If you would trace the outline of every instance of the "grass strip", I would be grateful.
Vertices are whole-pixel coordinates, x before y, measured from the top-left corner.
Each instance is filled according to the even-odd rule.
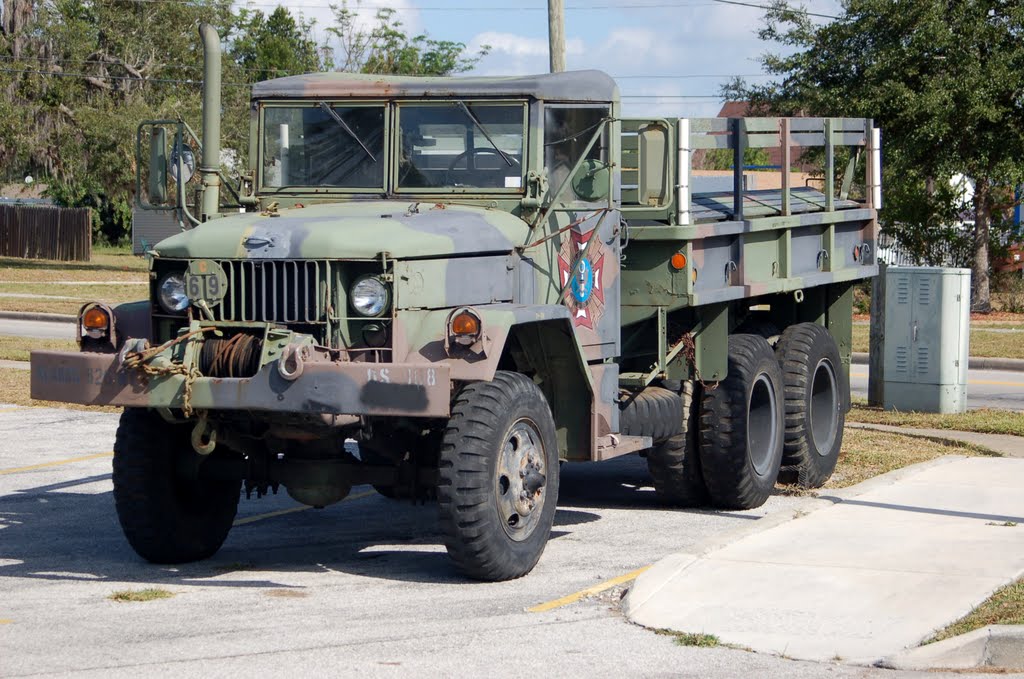
[[[967,615],[943,629],[930,638],[925,643],[932,643],[970,632],[991,625],[1024,625],[1024,578],[998,590]],[[1019,527],[998,525],[991,530],[1024,530],[1024,527]]]
[[[991,358],[1011,358],[1020,359],[1024,358],[1024,333],[987,331],[972,322],[969,350],[969,356]],[[869,352],[869,325],[854,325],[853,330],[853,337],[852,350],[856,352]]]
[[[993,409],[980,409],[970,410],[965,413],[948,414],[889,411],[867,406],[862,402],[855,402],[847,417],[847,421],[907,427],[941,429],[985,433],[1024,436],[1024,417],[1018,412]]]
[[[947,455],[980,456],[991,456],[996,454],[982,448],[959,442],[948,443],[885,432],[850,428],[844,430],[843,445],[834,474],[824,487],[828,489],[844,488],[891,471]],[[799,495],[814,493],[797,487],[782,485],[779,489],[782,494]]]
[[[63,340],[59,339],[41,339],[16,336],[0,335],[0,360],[29,361],[30,350],[78,351],[77,343],[72,339]]]

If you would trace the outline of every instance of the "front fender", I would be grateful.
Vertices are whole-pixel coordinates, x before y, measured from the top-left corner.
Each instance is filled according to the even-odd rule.
[[[606,407],[595,410],[595,381],[575,332],[569,310],[561,305],[521,305],[502,303],[469,307],[481,318],[481,341],[469,348],[445,342],[450,309],[427,311],[402,311],[396,320],[394,334],[395,360],[410,363],[442,363],[449,366],[452,382],[490,381],[497,370],[509,370],[526,374],[534,378],[544,392],[554,415],[561,457],[592,460],[595,432],[609,428],[611,418]],[[614,398],[614,388],[606,397],[602,378],[599,401],[611,403]],[[602,428],[596,424],[599,411],[606,424]],[[617,370],[604,375],[614,382]]]
[[[490,381],[500,366],[508,366],[510,339],[540,328],[560,335],[555,340],[561,349],[551,348],[552,352],[560,354],[562,358],[572,357],[575,369],[586,376],[587,389],[592,391],[584,351],[574,332],[569,309],[559,305],[523,305],[500,303],[466,307],[480,316],[482,337],[475,347],[446,346],[447,322],[452,309],[421,311],[402,311],[396,320],[393,335],[396,360],[411,362],[445,362],[450,366],[452,379],[467,381]],[[544,362],[538,355],[533,363]],[[535,365],[534,369],[541,372],[541,365]]]

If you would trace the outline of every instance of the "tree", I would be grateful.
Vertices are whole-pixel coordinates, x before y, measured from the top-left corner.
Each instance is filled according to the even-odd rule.
[[[128,233],[135,178],[135,134],[138,123],[145,119],[181,117],[193,121],[199,116],[202,57],[195,25],[206,20],[223,32],[231,24],[231,0],[208,0],[192,3],[142,3],[129,0],[46,0],[14,9],[10,22],[5,14],[3,42],[0,51],[6,59],[0,85],[8,95],[0,105],[0,164],[9,178],[32,174],[49,185],[52,198],[63,204],[88,205],[96,208],[98,238],[113,241],[123,240]],[[238,136],[228,125],[224,137]]]
[[[279,6],[268,16],[257,10],[241,10],[237,20],[231,53],[235,60],[244,71],[248,80],[256,81],[324,70],[324,51],[319,48],[311,35],[313,23],[295,19],[286,8]]]
[[[326,30],[338,39],[342,49],[342,61],[337,64],[338,70],[363,73],[441,76],[468,71],[488,53],[490,47],[484,46],[476,55],[467,55],[465,43],[430,39],[425,33],[410,37],[405,31],[393,8],[381,8],[376,11],[374,25],[368,30],[358,26],[358,11],[351,8],[346,0],[340,6],[330,5],[335,14],[336,25]]]
[[[782,0],[775,0],[759,37],[782,46],[786,52],[766,55],[762,60],[765,70],[781,79],[759,87],[734,82],[725,94],[750,101],[757,110],[785,115],[846,116],[871,117],[883,129],[886,161],[884,172],[887,200],[882,219],[893,228],[919,234],[940,231],[958,219],[957,195],[942,188],[958,172],[973,178],[975,187],[971,209],[974,217],[973,308],[989,311],[989,246],[993,224],[999,226],[1006,190],[1024,180],[1024,17],[1024,4],[1014,0],[844,0],[842,14],[832,23],[817,26],[804,10],[793,10]]]

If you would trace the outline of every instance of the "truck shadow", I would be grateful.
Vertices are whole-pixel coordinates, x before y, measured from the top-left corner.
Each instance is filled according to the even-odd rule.
[[[241,499],[239,517],[256,517],[288,509],[285,513],[236,526],[217,555],[203,562],[171,566],[149,564],[138,557],[126,542],[119,525],[110,488],[110,473],[13,491],[0,497],[0,578],[24,578],[60,581],[111,581],[121,588],[126,584],[267,588],[288,589],[274,574],[302,572],[313,573],[338,571],[358,576],[413,582],[450,583],[466,581],[446,554],[433,503],[422,505],[387,499],[376,494],[316,510],[299,507],[283,493],[260,500]],[[569,464],[562,469],[559,504],[551,540],[577,533],[583,525],[601,520],[600,509],[659,509],[642,460],[626,458],[599,464]]]
[[[114,507],[109,473],[12,491],[0,497],[0,578],[117,583],[115,589],[130,585],[191,585],[288,589],[273,573],[342,571],[361,576],[423,582],[464,582],[444,550],[435,506],[389,500],[377,495],[316,510],[297,507],[284,493],[261,500],[241,499],[239,516],[253,517],[282,510],[300,510],[234,527],[217,556],[202,562],[172,566],[150,564],[138,558],[123,536]],[[599,520],[597,513],[559,508],[552,540],[568,534],[578,525]]]

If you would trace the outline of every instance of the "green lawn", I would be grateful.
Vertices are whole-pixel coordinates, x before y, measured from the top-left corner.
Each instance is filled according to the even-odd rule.
[[[970,356],[979,357],[1011,358],[1024,359],[1024,326],[1009,324],[998,324],[1002,327],[1023,330],[1019,332],[996,332],[986,331],[985,327],[992,327],[982,323],[973,322],[971,326],[971,333],[969,350]],[[858,325],[853,326],[853,352],[869,352],[869,325]]]

